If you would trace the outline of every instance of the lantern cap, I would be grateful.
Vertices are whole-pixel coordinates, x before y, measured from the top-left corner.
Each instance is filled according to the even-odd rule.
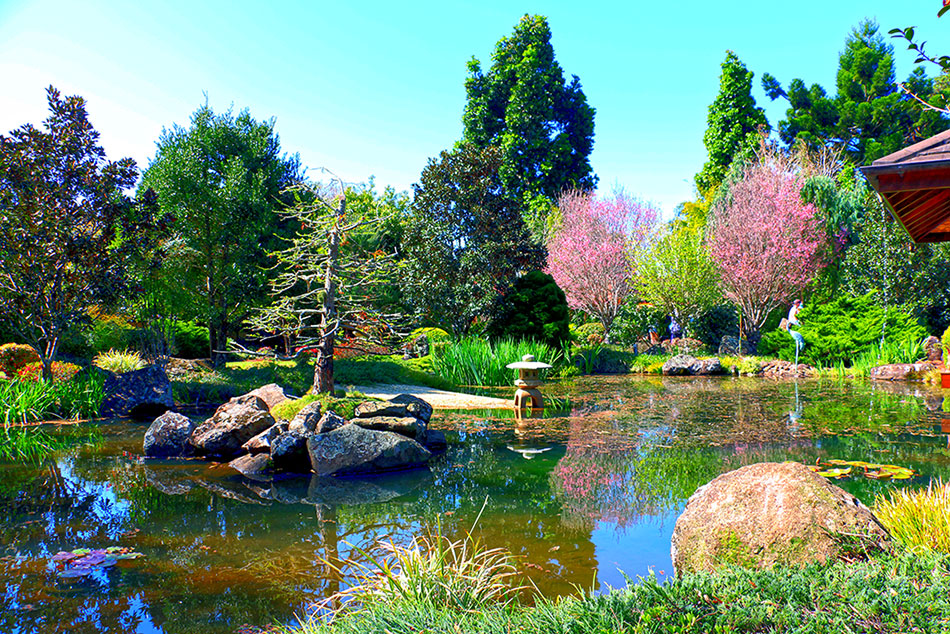
[[[535,370],[551,368],[551,365],[541,362],[536,361],[533,355],[528,354],[523,356],[521,361],[508,364],[506,367],[509,369],[522,370]]]

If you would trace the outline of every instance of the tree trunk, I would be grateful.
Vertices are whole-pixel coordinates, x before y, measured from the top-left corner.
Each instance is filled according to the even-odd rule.
[[[322,305],[322,317],[320,331],[320,340],[314,376],[312,393],[334,393],[333,359],[335,332],[339,325],[335,300],[340,241],[340,219],[345,218],[345,208],[346,200],[344,194],[340,201],[340,206],[337,216],[337,221],[331,229],[328,236],[329,245],[324,284],[324,289]]]

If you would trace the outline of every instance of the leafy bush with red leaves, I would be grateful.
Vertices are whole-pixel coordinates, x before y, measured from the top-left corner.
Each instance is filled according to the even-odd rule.
[[[54,383],[62,383],[70,380],[81,370],[80,366],[70,363],[53,361],[51,366]],[[42,365],[39,361],[27,365],[16,371],[15,377],[24,381],[36,381],[42,378]]]
[[[8,343],[0,346],[0,369],[6,376],[10,378],[14,377],[19,370],[32,363],[38,363],[40,358],[33,348],[25,344]]]

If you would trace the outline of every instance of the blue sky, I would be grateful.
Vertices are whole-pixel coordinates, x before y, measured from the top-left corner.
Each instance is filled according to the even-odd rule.
[[[378,184],[408,189],[428,159],[460,138],[467,61],[474,55],[487,67],[496,40],[509,33],[525,12],[549,16],[557,59],[568,74],[579,75],[589,102],[597,109],[592,164],[606,190],[617,184],[660,206],[668,217],[677,203],[692,197],[692,177],[706,159],[702,141],[708,106],[718,90],[719,65],[730,48],[756,73],[755,95],[774,125],[785,111],[783,102],[768,103],[758,82],[763,72],[772,72],[784,83],[797,76],[833,91],[837,57],[848,31],[864,17],[877,18],[883,30],[915,24],[934,52],[950,53],[950,17],[936,19],[940,0],[751,2],[511,2],[252,2],[205,0],[156,2],[0,0],[0,130],[5,132],[27,122],[39,123],[46,115],[44,88],[51,83],[67,94],[83,94],[110,159],[129,155],[145,168],[163,126],[185,123],[206,94],[214,109],[247,108],[259,119],[274,117],[284,150],[299,153],[305,166],[329,168],[351,182],[375,176]],[[913,57],[896,42],[899,79],[907,76]]]

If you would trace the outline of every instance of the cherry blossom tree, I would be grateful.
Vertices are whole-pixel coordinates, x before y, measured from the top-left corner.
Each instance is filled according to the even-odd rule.
[[[621,191],[608,198],[597,198],[593,193],[573,190],[562,194],[559,200],[561,226],[548,241],[548,272],[565,292],[569,307],[589,313],[602,323],[607,335],[623,304],[634,292],[632,256],[643,247],[657,220],[657,213],[654,208]]]
[[[743,322],[743,332],[754,350],[759,338],[759,332],[771,312],[803,291],[826,264],[829,250],[828,236],[817,209],[811,204],[803,202],[800,193],[804,178],[790,164],[766,153],[759,161],[748,167],[740,180],[731,185],[729,192],[715,207],[711,229],[711,254],[719,269],[724,295],[740,309]]]

